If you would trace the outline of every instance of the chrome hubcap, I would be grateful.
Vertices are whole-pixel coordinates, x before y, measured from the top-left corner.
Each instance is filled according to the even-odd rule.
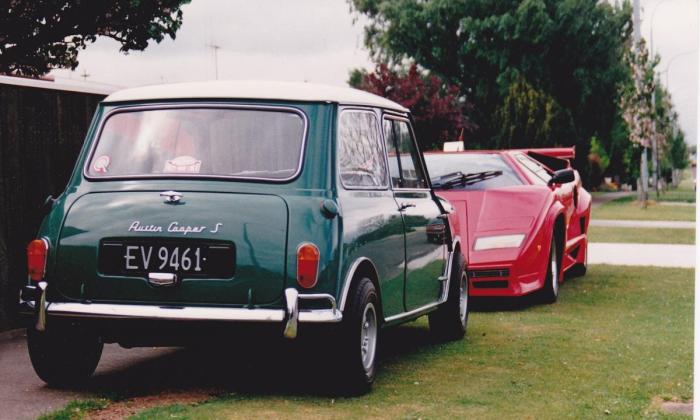
[[[468,303],[468,281],[466,273],[463,273],[461,278],[460,285],[460,296],[459,300],[460,318],[463,326],[467,325],[466,324],[467,313]]]
[[[366,372],[369,372],[373,367],[376,352],[377,336],[378,331],[376,311],[373,304],[369,303],[365,308],[362,319],[361,344],[362,363]]]
[[[551,258],[550,267],[552,282],[552,289],[555,295],[558,294],[558,267],[556,255],[556,251],[554,249],[551,253]]]

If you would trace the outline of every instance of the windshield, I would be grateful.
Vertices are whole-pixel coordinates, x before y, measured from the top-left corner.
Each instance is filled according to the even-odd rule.
[[[471,154],[463,153],[446,154],[436,153],[425,154],[426,165],[433,185],[436,189],[478,190],[519,185],[523,183],[512,168],[498,154],[478,153]]]
[[[299,113],[283,110],[225,108],[171,108],[122,112],[117,113],[108,118],[103,125],[87,170],[88,175],[95,178],[118,177],[169,176],[219,176],[275,180],[285,180],[293,178],[299,170],[304,137],[305,121]]]

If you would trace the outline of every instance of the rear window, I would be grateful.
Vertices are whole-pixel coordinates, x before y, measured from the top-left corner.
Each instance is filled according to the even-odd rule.
[[[281,181],[293,178],[300,170],[306,123],[302,113],[289,110],[222,108],[169,108],[120,112],[112,115],[104,122],[87,170],[88,175],[95,178],[128,177],[221,176],[227,177]]]
[[[463,153],[447,154],[433,153],[424,155],[427,168],[433,184],[439,189],[438,185],[460,173],[468,177],[470,181],[463,183],[454,183],[448,188],[458,190],[481,190],[493,188],[522,185],[523,183],[514,170],[498,154],[480,153],[471,154]],[[488,174],[484,178],[479,178],[478,174]]]

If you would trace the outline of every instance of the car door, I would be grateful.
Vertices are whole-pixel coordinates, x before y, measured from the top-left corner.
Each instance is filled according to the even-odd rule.
[[[392,189],[404,224],[405,250],[405,309],[409,311],[434,302],[438,300],[442,285],[441,281],[446,257],[445,235],[429,235],[428,226],[442,222],[440,210],[431,193],[426,175],[409,121],[401,117],[388,115],[383,118],[384,137],[388,158]]]
[[[361,259],[369,259],[376,269],[380,283],[383,314],[388,317],[404,312],[404,296],[405,262],[403,224],[401,216],[397,211],[397,204],[389,187],[389,180],[381,134],[380,117],[374,110],[358,108],[345,108],[340,111],[338,119],[337,142],[338,200],[342,212],[343,272],[347,272],[352,264]]]

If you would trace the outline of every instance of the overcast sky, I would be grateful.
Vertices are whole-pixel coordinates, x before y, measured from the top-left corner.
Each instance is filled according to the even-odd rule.
[[[259,0],[255,1],[233,0],[194,0],[183,8],[183,24],[175,40],[166,39],[159,44],[153,44],[143,52],[118,53],[119,44],[109,39],[100,39],[79,54],[80,65],[74,72],[59,70],[52,72],[56,77],[82,80],[81,74],[88,73],[87,80],[124,87],[169,82],[215,79],[214,50],[206,45],[218,45],[218,79],[259,79],[305,81],[345,86],[349,70],[355,67],[373,67],[363,43],[364,20],[352,15],[346,0]],[[696,124],[698,93],[698,6],[695,0],[642,0],[642,34],[649,42],[652,12],[653,14],[653,48],[662,56],[658,70],[663,73],[668,67],[668,83],[680,116],[680,121],[689,142],[695,143],[697,130]],[[662,83],[666,83],[666,73],[661,76]]]

